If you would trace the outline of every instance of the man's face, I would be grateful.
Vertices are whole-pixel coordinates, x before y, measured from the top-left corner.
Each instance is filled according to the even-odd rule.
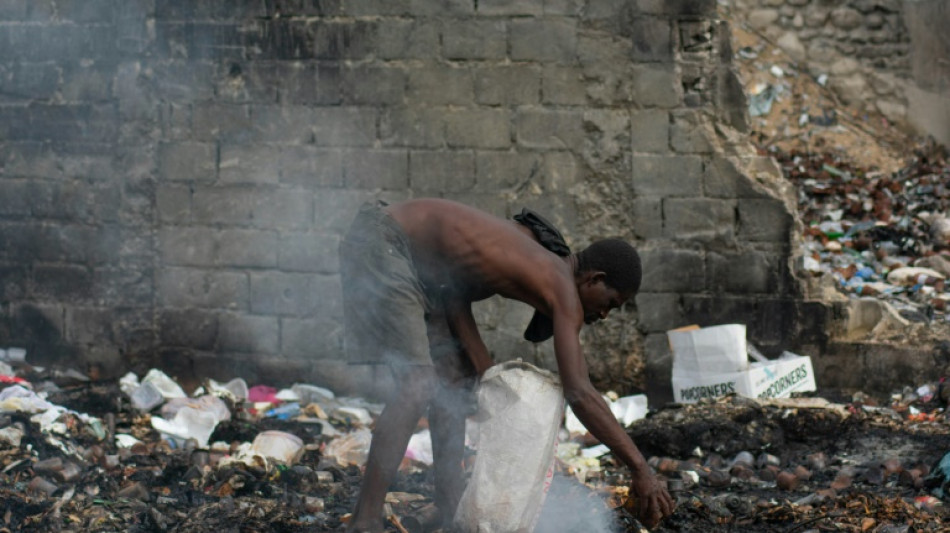
[[[578,289],[579,295],[584,311],[584,320],[587,325],[606,318],[610,311],[623,305],[628,299],[630,295],[624,295],[608,285],[602,276],[594,276],[582,283]]]

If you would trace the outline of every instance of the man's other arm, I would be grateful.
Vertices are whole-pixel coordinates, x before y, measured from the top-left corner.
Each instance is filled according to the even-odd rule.
[[[446,298],[445,303],[446,317],[451,331],[458,339],[477,372],[478,377],[482,375],[487,369],[493,365],[493,361],[480,335],[472,313],[471,302],[457,295],[453,295]]]

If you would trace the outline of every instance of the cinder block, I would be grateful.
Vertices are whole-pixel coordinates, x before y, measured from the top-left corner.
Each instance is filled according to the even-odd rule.
[[[518,111],[515,120],[515,133],[518,144],[527,148],[540,149],[577,149],[582,146],[585,136],[583,128],[583,114],[579,111],[567,110],[523,109]]]
[[[633,226],[631,229],[638,238],[647,240],[663,238],[663,199],[659,197],[641,197],[636,198],[633,202]]]
[[[198,115],[211,121],[214,117],[215,106],[220,106],[224,113],[232,114],[229,120],[239,119],[246,109],[236,105],[215,104],[211,100],[215,98],[214,68],[212,63],[176,59],[150,63],[153,73],[153,77],[158,89],[166,100],[177,105],[189,105],[196,102],[204,102],[197,107],[202,110]],[[139,65],[132,62],[120,64],[120,70],[126,73],[127,82],[125,88],[115,88],[122,99],[134,99],[143,92],[139,86]],[[200,131],[204,131],[209,127],[204,125]]]
[[[359,118],[341,108],[312,107],[304,105],[297,106],[285,105],[252,105],[249,110],[253,131],[249,138],[238,139],[237,144],[250,142],[307,144],[314,141],[314,130],[321,132],[333,132],[341,136],[343,142],[353,142],[360,137],[360,126],[365,127],[365,122],[360,122]],[[373,126],[368,133],[371,137],[375,134]],[[348,120],[353,122],[349,124],[344,123]]]
[[[643,286],[640,293],[636,297],[636,301],[638,316],[638,330],[650,333],[663,333],[671,329],[683,326],[685,321],[681,308],[680,299],[678,294],[666,292],[661,293],[653,292],[643,292],[652,290],[652,288]]]
[[[35,186],[30,182],[25,180],[13,179],[6,178],[0,181],[0,217],[18,217],[29,216],[32,212],[32,205],[34,202],[34,196],[46,196],[40,194],[39,188]],[[40,201],[43,199],[38,197],[35,199]]]
[[[656,107],[668,109],[682,106],[682,88],[680,84],[673,65],[668,63],[657,63],[655,64],[639,64],[633,66],[633,88],[635,101],[642,107]]]
[[[448,111],[445,117],[446,125],[446,142],[450,147],[461,148],[495,148],[500,149],[509,147],[511,143],[511,131],[508,111],[504,110],[480,108]]]
[[[60,80],[60,69],[55,64],[45,63],[28,63],[18,62],[11,65],[5,72],[4,92],[7,97],[14,98],[32,98],[38,100],[45,100],[51,98],[59,88]]]
[[[158,106],[157,116],[158,125],[163,136],[170,141],[184,141],[192,139],[192,122],[193,114],[191,106],[186,104],[180,104],[168,103],[163,105]]]
[[[582,70],[578,68],[547,65],[543,69],[541,90],[543,103],[557,105],[584,105],[587,101],[587,89]]]
[[[30,140],[61,142],[110,143],[117,140],[119,129],[119,118],[116,107],[111,104],[76,104],[54,105],[33,103],[29,108],[29,122],[19,125],[19,129],[14,129],[23,139]]]
[[[288,184],[312,189],[324,187],[341,187],[343,178],[342,159],[340,150],[310,146],[290,146],[281,146],[279,155],[280,175],[280,184]]]
[[[673,52],[671,23],[669,19],[645,16],[633,17],[630,22],[631,26],[629,30],[633,45],[631,51],[631,60],[635,62],[657,62],[672,63],[674,59]]]
[[[342,14],[356,17],[367,16],[404,16],[410,14],[410,0],[343,0],[342,5]]]
[[[124,207],[121,196],[123,192],[114,186],[100,181],[70,180],[54,181],[33,181],[28,184],[28,207],[32,207],[32,214],[36,217],[58,219],[63,223],[76,222],[96,224],[118,222],[119,210]],[[130,200],[131,195],[126,195],[126,201]]]
[[[104,102],[113,99],[113,80],[116,76],[116,67],[112,64],[95,64],[87,66],[83,63],[69,65],[63,69],[62,76],[63,80],[61,90],[63,98],[68,101]],[[37,88],[36,93],[42,94],[42,90]],[[44,98],[35,94],[33,98]]]
[[[217,99],[226,102],[254,104],[268,104],[280,101],[292,105],[304,103],[330,105],[339,103],[339,68],[326,68],[337,75],[327,80],[322,74],[324,70],[318,66],[280,63],[258,63],[254,62],[222,61],[216,65],[214,80],[214,91]],[[306,91],[300,91],[300,85],[306,85]]]
[[[631,111],[631,127],[632,149],[635,152],[657,153],[661,154],[670,152],[670,116],[668,111],[656,109],[643,109]]]
[[[437,16],[458,15],[462,16],[474,14],[475,8],[475,3],[470,0],[440,0],[436,1],[428,0],[410,0],[410,4],[411,14],[418,16]]]
[[[271,144],[254,144],[246,145],[222,144],[220,150],[219,175],[220,182],[228,185],[239,184],[252,184],[256,185],[275,184],[279,182],[280,174],[280,146]]]
[[[175,267],[162,267],[156,273],[157,300],[160,306],[190,308],[244,310],[248,309],[248,299],[249,291],[247,274],[242,273]]]
[[[507,54],[507,29],[504,21],[497,19],[465,19],[467,20],[446,21],[442,34],[443,55],[448,59],[504,59]]]
[[[544,15],[578,16],[583,12],[586,2],[579,0],[545,0],[544,5]]]
[[[503,16],[539,16],[543,14],[544,3],[533,0],[480,0],[477,4],[477,12],[482,15]]]
[[[125,260],[120,266],[111,267],[107,266],[96,267],[93,271],[92,291],[95,296],[97,305],[112,306],[121,306],[125,308],[149,309],[153,306],[155,290],[153,273],[154,269],[152,265],[153,259],[151,255],[143,255],[138,258]],[[140,336],[142,332],[136,332],[136,336]]]
[[[471,190],[475,183],[475,162],[473,153],[468,151],[412,151],[410,155],[410,185],[413,190],[433,194],[445,192],[461,192]]]
[[[99,308],[74,306],[66,307],[66,320],[65,339],[72,343],[83,345],[113,345],[116,341],[112,326],[115,321],[115,313],[111,310]]]
[[[367,105],[381,105],[388,106],[402,104],[405,98],[407,81],[407,74],[405,69],[401,67],[352,66],[343,71],[343,100],[344,104]]]
[[[213,350],[216,345],[218,330],[218,313],[194,309],[161,309],[158,313],[158,329],[159,341],[162,345],[187,347],[199,350]]]
[[[221,229],[216,234],[216,246],[214,252],[215,266],[238,268],[269,268],[276,267],[279,238],[276,232],[245,229]]]
[[[736,205],[734,200],[726,200],[702,198],[669,198],[664,200],[663,216],[665,236],[670,239],[681,240],[690,240],[702,242],[718,241],[731,242],[735,240],[736,212]]]
[[[703,172],[702,159],[698,156],[687,155],[679,156],[640,155],[633,158],[633,189],[636,196],[657,197],[683,197],[696,195],[702,182]]]
[[[382,112],[380,123],[380,139],[385,146],[417,148],[434,148],[443,146],[445,141],[445,120],[446,110],[442,108],[412,108],[388,109]]]
[[[56,1],[56,13],[61,20],[79,23],[97,23],[110,22],[113,20],[116,4],[115,0],[67,0],[67,1]]]
[[[706,287],[705,261],[701,252],[696,250],[669,248],[640,248],[638,251],[641,257],[643,272],[641,290],[655,292],[702,292]]]
[[[160,259],[165,265],[186,266],[203,266],[208,267],[214,265],[216,253],[215,230],[208,228],[195,228],[174,226],[161,228],[158,233],[158,240]]]
[[[26,296],[28,288],[27,285],[27,268],[25,265],[7,264],[0,264],[0,301],[7,302],[22,299]]]
[[[439,30],[436,22],[425,19],[384,19],[379,22],[377,39],[379,46],[376,52],[380,58],[385,60],[398,59],[433,59],[439,55]],[[428,6],[436,6],[434,2],[414,0],[417,4],[421,2]]]
[[[479,192],[496,192],[507,189],[512,189],[531,182],[539,184],[543,183],[542,159],[539,154],[504,151],[481,151],[476,153],[475,165],[476,169],[476,180],[475,190]]]
[[[409,71],[408,87],[408,101],[425,102],[432,106],[444,105],[468,105],[474,99],[474,83],[471,71],[466,68],[458,68],[447,65],[436,67],[422,67]]]
[[[527,65],[483,66],[474,66],[473,71],[475,82],[475,101],[480,104],[487,105],[516,105],[535,104],[540,102],[541,75],[539,66],[528,64]]]
[[[510,55],[512,60],[519,61],[531,61],[569,63],[575,62],[577,49],[576,20],[566,17],[549,17],[541,19],[516,19],[509,22]]]
[[[192,134],[196,140],[208,142],[221,141],[237,143],[247,143],[257,139],[254,125],[246,105],[233,105],[211,102],[197,102],[192,105]]]
[[[228,224],[247,225],[252,223],[261,198],[257,192],[250,188],[242,186],[232,186],[228,187],[195,187],[192,196],[192,214],[193,222],[197,224]]]
[[[285,356],[295,358],[343,360],[343,326],[338,320],[281,318],[281,353]]]
[[[788,271],[785,258],[775,254],[770,254],[754,251],[746,251],[733,254],[726,254],[710,252],[707,256],[707,268],[709,272],[709,283],[712,290],[738,294],[767,293],[773,294],[784,289],[784,277]]]
[[[325,318],[342,314],[341,295],[338,278],[311,274],[275,272],[252,272],[250,276],[251,290],[251,311],[256,314],[290,316],[301,318],[314,316]]]
[[[93,280],[91,270],[77,265],[38,265],[33,268],[32,281],[32,295],[41,301],[62,302],[62,301],[81,302],[87,301],[93,297]]]
[[[263,191],[259,193],[260,199],[253,211],[253,225],[260,229],[298,230],[312,227],[314,222],[313,194],[308,190],[303,190],[296,188],[283,188],[275,190]]]
[[[339,273],[338,249],[340,241],[339,235],[307,232],[309,233],[297,233],[281,234],[278,259],[278,266],[282,271],[295,272],[310,272],[328,274]]]
[[[702,112],[694,110],[675,110],[671,112],[672,122],[670,129],[670,142],[674,151],[681,153],[710,153],[713,149],[710,138],[714,133],[709,122],[714,119],[705,116]]]
[[[749,241],[788,242],[792,221],[792,216],[784,204],[777,200],[739,199],[738,204],[738,238]]]
[[[408,152],[401,150],[356,150],[344,152],[343,157],[344,182],[347,188],[396,190],[406,188],[409,183],[409,161]]]
[[[236,313],[223,313],[218,318],[218,348],[223,351],[263,354],[274,354],[279,353],[280,331],[279,320],[275,317],[256,316]]]
[[[376,111],[368,108],[319,108],[314,110],[313,121],[313,139],[315,144],[323,146],[345,147],[349,146],[368,147],[373,145],[377,137],[376,128]]]

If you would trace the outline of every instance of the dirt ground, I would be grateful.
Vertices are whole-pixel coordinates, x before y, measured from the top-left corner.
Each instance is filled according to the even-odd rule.
[[[24,429],[20,444],[0,443],[0,527],[0,531],[255,532],[340,531],[353,506],[361,479],[359,466],[342,464],[328,456],[327,446],[340,437],[324,435],[319,425],[301,421],[249,416],[233,404],[235,419],[218,425],[210,440],[231,442],[231,450],[174,448],[148,424],[149,416],[131,409],[114,383],[93,383],[64,388],[48,398],[52,403],[105,420],[104,438],[94,438],[80,419],[65,417],[67,433],[58,436],[39,430],[26,413],[7,413],[0,426]],[[950,430],[939,393],[930,398],[883,408],[853,402],[833,404],[817,398],[760,402],[735,397],[693,405],[670,405],[631,425],[629,432],[679,502],[676,513],[652,531],[685,532],[949,531],[947,510],[929,491],[948,481],[936,464],[950,448]],[[624,506],[628,474],[607,455],[591,470],[569,460],[557,461],[557,474],[538,523],[538,532],[640,532],[640,526]],[[392,531],[433,531],[433,489],[430,468],[406,459],[388,499]],[[304,440],[305,452],[294,465],[226,463],[222,459],[239,444],[266,430],[288,431]],[[134,434],[141,442],[129,448],[116,447],[114,434]],[[71,475],[48,465],[58,460],[75,466]],[[344,434],[357,428],[350,423],[335,421],[334,429]]]

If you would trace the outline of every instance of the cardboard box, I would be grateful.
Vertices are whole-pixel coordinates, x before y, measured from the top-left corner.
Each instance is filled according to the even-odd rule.
[[[750,398],[775,398],[788,397],[794,392],[813,391],[817,389],[810,357],[785,352],[780,359],[749,363],[748,347],[745,341],[745,326],[732,324],[698,329],[684,329],[669,331],[668,335],[673,353],[673,368],[672,383],[675,402],[692,403],[705,398],[716,398],[733,393]]]

